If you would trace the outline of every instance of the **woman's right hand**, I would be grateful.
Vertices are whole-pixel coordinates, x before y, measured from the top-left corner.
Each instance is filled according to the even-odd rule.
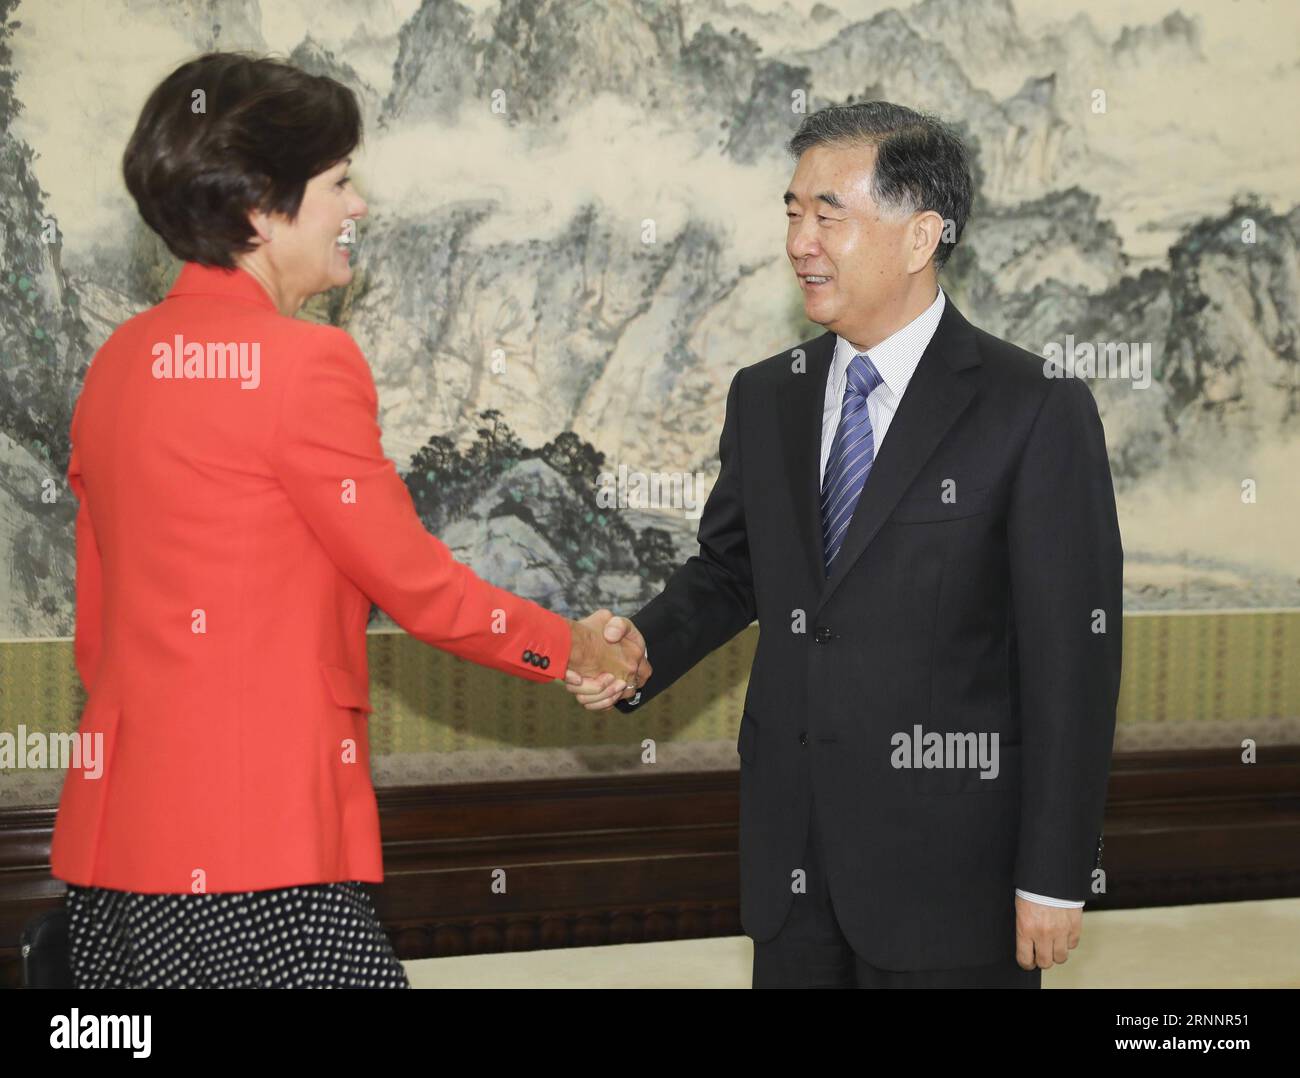
[[[630,633],[615,643],[608,642],[600,628],[611,616],[608,611],[598,611],[587,619],[580,621],[571,620],[571,648],[568,669],[588,678],[598,679],[602,689],[607,688],[614,682],[620,686],[613,691],[621,694],[626,687],[640,688],[651,671],[645,659],[645,649],[639,634]]]

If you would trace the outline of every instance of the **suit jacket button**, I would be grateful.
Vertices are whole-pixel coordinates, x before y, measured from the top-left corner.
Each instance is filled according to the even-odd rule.
[[[805,746],[808,744],[808,740],[807,733],[802,730],[799,735],[799,740],[800,744]]]
[[[543,669],[549,668],[550,662],[549,657],[543,657],[540,664]]]
[[[525,650],[522,657],[525,662],[532,662],[533,654],[531,650]]]

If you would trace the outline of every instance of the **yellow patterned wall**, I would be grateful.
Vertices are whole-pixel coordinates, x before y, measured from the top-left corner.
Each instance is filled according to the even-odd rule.
[[[401,632],[374,632],[368,638],[372,690],[371,747],[377,786],[606,773],[633,773],[645,767],[643,740],[653,740],[657,764],[680,771],[735,767],[734,747],[749,669],[759,634],[755,625],[717,651],[646,710],[631,717],[615,711],[594,714],[578,708],[558,684],[540,686],[473,665],[426,646]],[[1138,614],[1124,618],[1124,669],[1118,717],[1117,750],[1237,746],[1245,736],[1265,744],[1300,743],[1300,610],[1258,612]],[[74,731],[84,700],[69,640],[0,643],[0,733]],[[0,770],[0,806],[55,804],[62,776],[49,771]]]

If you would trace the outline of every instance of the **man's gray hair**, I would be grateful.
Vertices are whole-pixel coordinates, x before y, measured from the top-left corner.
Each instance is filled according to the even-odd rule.
[[[787,146],[796,159],[811,147],[821,145],[870,145],[878,150],[870,189],[875,202],[887,213],[908,214],[930,209],[941,216],[946,224],[934,254],[935,268],[941,268],[959,241],[967,221],[974,193],[968,152],[960,137],[937,117],[881,100],[822,108],[806,117]]]

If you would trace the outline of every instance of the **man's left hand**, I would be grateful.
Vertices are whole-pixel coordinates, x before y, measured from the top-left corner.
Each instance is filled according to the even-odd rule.
[[[1081,936],[1083,909],[1055,907],[1032,901],[1015,895],[1016,923],[1016,959],[1021,968],[1031,970],[1035,968],[1048,969],[1057,964],[1064,964],[1068,959],[1068,952],[1078,946]]]

